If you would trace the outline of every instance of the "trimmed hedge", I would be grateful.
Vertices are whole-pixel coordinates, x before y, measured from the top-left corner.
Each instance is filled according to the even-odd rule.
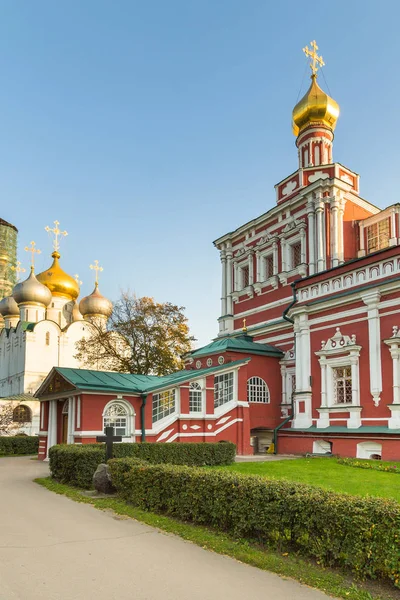
[[[36,436],[0,436],[0,456],[5,455],[33,455],[38,453],[39,445],[39,438]]]
[[[154,464],[167,463],[178,465],[200,466],[227,465],[233,462],[236,452],[235,444],[228,442],[222,443],[172,443],[168,444],[158,443],[132,443],[114,444],[114,454],[115,458],[131,457],[149,462]],[[58,445],[51,447],[49,451],[50,469],[52,476],[61,482],[88,489],[92,487],[92,479],[98,465],[105,462],[105,444],[84,444],[82,445]]]
[[[295,552],[316,559],[321,565],[345,567],[363,577],[388,579],[400,588],[400,505],[394,501],[379,498],[351,496],[328,491],[321,488],[280,480],[269,480],[264,477],[168,465],[132,465],[114,458],[109,464],[113,485],[125,500],[144,510],[167,514],[182,520],[213,527],[226,531],[237,537],[256,541],[283,552]]]

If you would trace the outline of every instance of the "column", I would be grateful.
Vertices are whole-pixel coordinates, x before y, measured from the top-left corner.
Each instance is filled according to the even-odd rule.
[[[287,248],[286,240],[282,238],[281,242],[281,246],[282,266],[282,271],[286,271],[288,270],[287,263],[287,252],[286,248]]]
[[[350,360],[351,364],[352,391],[352,403],[356,406],[360,406],[359,387],[359,360],[357,356],[351,356]]]
[[[328,405],[327,400],[327,396],[326,375],[327,367],[326,362],[324,358],[321,358],[319,362],[320,362],[321,368],[321,407],[326,408]]]
[[[391,415],[388,421],[388,425],[389,429],[400,429],[400,389],[399,384],[400,382],[399,377],[400,341],[399,330],[396,325],[393,329],[393,337],[383,342],[390,347],[389,348],[392,360],[393,373],[392,377],[393,397],[393,403],[388,405]]]
[[[335,197],[331,199],[331,236],[331,245],[332,267],[339,265],[339,243],[338,239],[339,237],[338,216],[338,212],[339,208],[337,199]]]
[[[239,291],[239,286],[240,288],[239,281],[239,273],[238,266],[236,261],[233,261],[234,280],[234,291]]]
[[[324,211],[324,204],[321,198],[318,204],[316,209],[317,231],[317,272],[323,271],[325,268],[325,234]]]
[[[287,373],[286,366],[285,365],[281,365],[282,388],[282,404],[286,404],[287,402],[287,383],[286,379],[287,377]]]
[[[228,250],[226,253],[226,257],[227,261],[226,265],[227,271],[226,276],[227,274],[226,281],[226,292],[227,296],[226,309],[227,314],[232,314],[232,299],[231,294],[233,290],[232,287],[232,253]]]
[[[256,282],[260,282],[264,280],[263,276],[262,278],[261,266],[260,255],[258,249],[255,253],[256,261]]]
[[[343,222],[344,210],[346,201],[343,197],[340,201],[338,211],[338,257],[340,265],[344,260],[344,241]]]
[[[307,204],[308,229],[308,257],[309,271],[309,275],[315,274],[315,215],[313,203]]]
[[[370,392],[375,406],[378,406],[380,401],[380,395],[382,391],[382,374],[381,351],[380,316],[378,306],[380,298],[380,291],[374,291],[362,296],[362,301],[368,306],[368,322],[369,344],[369,356],[370,378]]]
[[[49,449],[57,443],[57,400],[50,400],[49,403],[48,431],[47,455],[48,456]]]
[[[73,444],[74,442],[75,418],[75,398],[71,396],[68,400],[68,430],[67,443],[69,444]]]
[[[307,261],[306,242],[306,233],[305,228],[300,229],[301,249],[301,263],[306,263]]]
[[[391,209],[390,224],[390,239],[389,243],[391,247],[392,246],[397,245],[397,241],[396,222],[396,214],[395,209]]]
[[[364,226],[360,221],[359,226],[359,246],[358,257],[366,256],[365,255],[365,250],[364,231]]]
[[[252,285],[254,282],[254,273],[253,256],[253,252],[251,251],[250,250],[248,258],[249,274],[249,285]]]
[[[226,286],[226,254],[224,249],[223,248],[220,252],[220,256],[222,268],[222,275],[221,298],[221,316],[225,315],[227,311]]]

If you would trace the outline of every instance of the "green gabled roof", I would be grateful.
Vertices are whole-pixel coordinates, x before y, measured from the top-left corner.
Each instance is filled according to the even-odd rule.
[[[400,429],[390,429],[384,426],[362,426],[358,428],[348,428],[345,426],[332,426],[324,428],[320,428],[313,426],[306,429],[293,429],[293,428],[281,430],[286,432],[290,431],[294,432],[327,433],[348,433],[355,434],[359,433],[364,434],[375,434],[379,433],[390,434],[400,434]]]
[[[203,347],[190,353],[191,358],[229,351],[278,357],[280,358],[283,356],[283,352],[279,349],[273,346],[253,341],[253,337],[245,334],[243,334],[233,337],[226,337],[218,339]]]
[[[140,375],[107,371],[100,371],[85,369],[78,369],[59,367],[55,367],[54,370],[75,387],[82,391],[98,391],[137,394],[148,393],[163,388],[177,385],[211,373],[232,367],[239,366],[246,363],[248,359],[239,360],[209,368],[192,370],[183,370],[164,376]]]

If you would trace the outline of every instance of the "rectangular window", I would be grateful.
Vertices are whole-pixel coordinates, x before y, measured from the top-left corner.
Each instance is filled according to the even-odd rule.
[[[234,383],[233,372],[215,376],[214,381],[214,407],[216,408],[225,404],[230,401],[232,401],[234,397],[233,391]]]
[[[384,248],[388,247],[389,243],[390,233],[390,222],[389,217],[372,225],[367,227],[367,245],[368,253],[374,252]]]
[[[243,266],[245,267],[241,267],[241,288],[244,289],[249,285],[249,266]]]
[[[301,251],[301,242],[300,242],[293,244],[291,247],[291,268],[293,269],[297,267],[301,264],[302,260]]]
[[[274,266],[273,255],[269,255],[264,258],[265,275],[265,279],[267,279],[273,276],[274,274]]]
[[[202,412],[202,392],[200,384],[196,382],[190,383],[189,394],[189,412]]]
[[[105,428],[110,426],[114,428],[114,434],[120,436],[127,436],[127,417],[104,417],[104,432]]]
[[[153,395],[152,412],[152,419],[153,423],[154,423],[167,416],[175,412],[176,407],[175,396],[175,389],[167,390]]]
[[[339,367],[333,369],[334,386],[334,400],[335,404],[348,404],[352,403],[352,390],[351,367],[349,366],[345,367]]]

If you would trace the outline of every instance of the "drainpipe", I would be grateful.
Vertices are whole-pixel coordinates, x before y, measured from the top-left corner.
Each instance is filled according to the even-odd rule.
[[[291,414],[286,418],[275,428],[273,432],[274,454],[277,454],[278,436],[278,431],[292,419],[294,415],[294,404],[293,395],[292,393],[291,402]],[[295,283],[294,281],[291,285],[292,286],[293,298],[292,302],[289,305],[283,312],[283,319],[290,323],[294,325],[294,320],[288,316],[288,313],[291,309],[297,302],[297,299]],[[296,335],[294,335],[294,349],[295,361],[296,359]]]
[[[146,440],[145,427],[145,409],[147,398],[147,394],[142,394],[141,396],[142,400],[141,409],[140,407],[141,413],[141,442],[145,442]]]

